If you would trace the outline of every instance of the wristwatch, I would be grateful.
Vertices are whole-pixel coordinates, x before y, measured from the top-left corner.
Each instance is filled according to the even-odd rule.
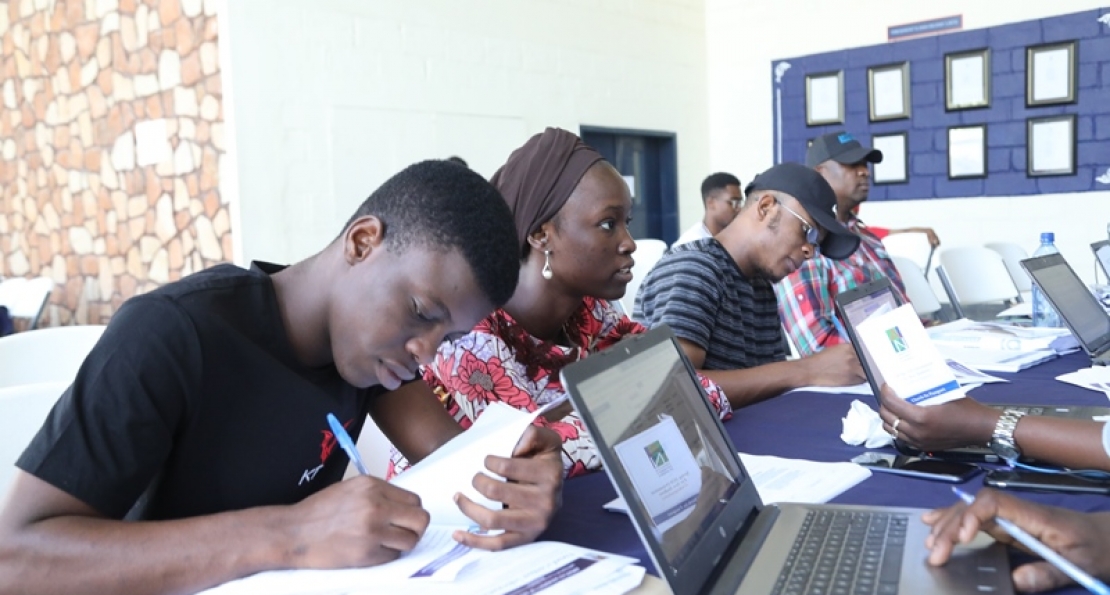
[[[991,439],[987,445],[997,456],[1009,463],[1018,459],[1022,454],[1014,439],[1014,432],[1019,419],[1025,415],[1024,411],[1013,409],[1004,409],[997,422]]]

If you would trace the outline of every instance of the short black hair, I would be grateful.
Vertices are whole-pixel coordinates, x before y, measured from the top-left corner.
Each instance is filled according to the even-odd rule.
[[[465,160],[458,156],[452,155],[446,159],[446,161],[460,165],[464,167],[468,167],[468,164]]]
[[[444,251],[458,249],[473,271],[479,287],[496,307],[504,306],[515,290],[519,274],[518,245],[514,220],[505,200],[491,184],[474,171],[443,160],[430,160],[411,165],[386,181],[363,202],[344,226],[344,232],[360,217],[373,215],[383,222],[385,247],[394,253],[414,244]]]
[[[703,202],[709,198],[711,194],[718,190],[723,190],[729,185],[733,185],[740,186],[740,180],[735,176],[729,173],[722,172],[712,174],[705,178],[701,186],[701,191]]]

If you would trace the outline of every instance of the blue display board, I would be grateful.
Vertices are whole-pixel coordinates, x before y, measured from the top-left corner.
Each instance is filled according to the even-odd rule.
[[[773,93],[775,160],[803,162],[808,140],[828,132],[845,129],[866,145],[874,134],[907,132],[907,182],[872,185],[871,200],[897,200],[982,196],[1001,196],[1110,190],[1110,15],[1109,8],[1011,24],[774,61],[771,66]],[[1068,41],[1077,41],[1077,100],[1072,104],[1026,107],[1026,51],[1029,46]],[[1030,177],[1027,172],[1027,118],[1076,115],[1076,155],[1074,175]],[[990,105],[985,108],[949,111],[945,108],[945,54],[991,48]],[[910,62],[911,118],[873,122],[869,119],[868,68],[904,61]],[[948,175],[948,128],[953,126],[987,124],[987,175],[979,179],[950,179]],[[806,75],[843,70],[844,124],[813,126],[806,124]]]

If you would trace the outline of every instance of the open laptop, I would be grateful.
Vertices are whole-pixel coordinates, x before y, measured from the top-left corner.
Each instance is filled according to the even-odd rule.
[[[1091,244],[1091,248],[1099,265],[1103,271],[1107,280],[1107,284],[1110,285],[1110,240],[1100,240]]]
[[[1110,316],[1062,256],[1058,253],[1022,260],[1021,264],[1044,294],[1085,351],[1089,354],[1094,365],[1110,365]]]
[[[663,325],[641,335],[630,336],[607,350],[570,365],[562,371],[563,384],[594,439],[612,484],[628,505],[630,516],[653,562],[674,595],[738,593],[743,594],[832,593],[844,589],[849,593],[1012,593],[1005,550],[987,540],[960,549],[949,564],[939,569],[926,564],[924,542],[929,530],[920,520],[921,509],[837,505],[763,504],[750,477],[669,328]]]
[[[884,313],[902,305],[902,301],[894,290],[889,279],[883,277],[840,293],[835,298],[838,315],[842,321],[864,370],[866,377],[878,403],[879,390],[884,381],[869,354],[864,343],[857,338],[856,327],[871,316]],[[997,409],[1014,408],[1023,410],[1028,414],[1081,419],[1093,419],[1099,416],[1110,415],[1110,407],[1046,404],[1033,405],[1023,404],[990,404]],[[941,458],[977,461],[999,462],[998,458],[986,445],[946,450],[930,454]],[[895,448],[905,454],[919,454],[919,452],[900,441],[895,441]]]

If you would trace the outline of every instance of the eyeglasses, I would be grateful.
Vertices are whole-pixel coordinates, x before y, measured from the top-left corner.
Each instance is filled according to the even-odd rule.
[[[817,229],[809,224],[804,218],[784,204],[776,197],[775,202],[800,221],[805,237],[805,241],[809,244],[816,246],[818,243],[818,239],[819,233]]]
[[[729,197],[728,199],[722,197],[722,201],[723,200],[728,203],[733,210],[739,210],[743,203],[743,199],[738,197],[736,198]]]

